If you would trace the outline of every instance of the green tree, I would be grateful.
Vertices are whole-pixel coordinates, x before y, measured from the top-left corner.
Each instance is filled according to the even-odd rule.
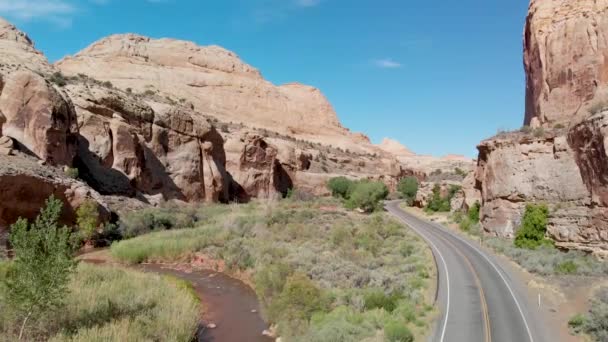
[[[430,199],[427,205],[427,210],[434,212],[449,212],[451,208],[449,200],[445,197],[441,197],[441,188],[439,184],[435,184],[432,190],[432,194]]]
[[[77,220],[77,224],[80,230],[80,234],[85,241],[89,241],[93,236],[96,232],[99,225],[99,215],[97,203],[91,200],[87,200],[78,207],[76,212]]]
[[[412,205],[415,198],[417,194],[419,186],[418,180],[414,177],[408,177],[401,180],[398,185],[398,190],[406,201],[408,205]]]
[[[57,224],[62,208],[62,202],[51,196],[46,202],[46,206],[32,225],[26,220],[21,218],[11,226],[11,233],[9,239],[15,255],[14,259],[4,282],[8,293],[8,302],[22,320],[19,336],[20,341],[22,339],[28,320],[37,317],[44,317],[63,305],[63,300],[66,296],[68,282],[71,274],[74,270],[76,263],[73,257],[74,247],[72,243],[70,230],[66,227],[59,228]]]
[[[514,243],[517,248],[535,249],[543,245],[551,244],[545,237],[549,211],[546,205],[527,204],[521,226],[517,232]]]
[[[474,223],[478,223],[480,220],[480,208],[481,206],[478,200],[473,205],[473,206],[469,208],[468,213],[468,218]]]
[[[353,181],[345,177],[337,177],[330,179],[327,185],[329,189],[334,197],[340,197],[344,199],[348,199],[351,191],[354,185]]]
[[[387,198],[389,191],[385,184],[378,182],[361,181],[355,184],[353,189],[346,204],[350,208],[359,208],[364,210],[367,212],[371,212],[381,208],[381,201]]]

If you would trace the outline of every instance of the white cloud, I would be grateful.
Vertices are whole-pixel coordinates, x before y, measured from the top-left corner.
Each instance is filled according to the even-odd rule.
[[[394,59],[388,58],[384,58],[386,59],[378,59],[373,61],[373,63],[376,67],[390,69],[401,68],[402,64],[393,60]]]
[[[43,19],[55,22],[66,22],[67,18],[64,16],[69,16],[75,12],[76,8],[70,3],[64,0],[0,0],[0,15],[21,20]]]

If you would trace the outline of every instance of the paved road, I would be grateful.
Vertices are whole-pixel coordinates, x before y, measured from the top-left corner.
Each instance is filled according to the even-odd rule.
[[[542,342],[556,341],[545,336],[546,332],[533,306],[528,303],[528,298],[522,285],[503,266],[495,257],[485,252],[474,242],[465,239],[437,224],[423,220],[400,209],[398,202],[387,202],[386,209],[413,229],[426,240],[432,249],[437,263],[439,282],[438,299],[441,315],[437,322],[433,341],[446,342]]]

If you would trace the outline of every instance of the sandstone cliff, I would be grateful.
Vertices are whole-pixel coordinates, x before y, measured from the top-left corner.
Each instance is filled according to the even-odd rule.
[[[531,0],[524,36],[524,60],[527,79],[525,124],[536,122],[549,126],[556,124],[568,125],[587,116],[591,108],[605,105],[608,94],[608,0],[556,0],[552,1],[540,0]]]
[[[527,203],[537,202],[546,203],[550,209],[548,234],[560,247],[580,249],[604,255],[608,254],[608,214],[606,188],[608,181],[608,158],[606,154],[606,140],[608,97],[608,0],[554,1],[532,0],[524,34],[524,61],[527,78],[526,113],[524,124],[532,126],[519,132],[501,134],[480,144],[475,187],[481,191],[483,206],[481,211],[483,228],[492,235],[513,236],[519,225]]]
[[[269,129],[284,134],[292,135],[305,140],[357,150],[364,150],[358,143],[359,137],[342,127],[332,106],[318,89],[296,83],[276,86],[265,80],[257,69],[245,63],[234,53],[217,46],[202,47],[190,42],[168,39],[154,39],[132,34],[110,36],[95,43],[72,57],[67,57],[57,63],[57,67],[66,75],[86,74],[101,81],[108,81],[118,88],[124,90],[129,89],[137,93],[155,93],[162,97],[167,97],[175,101],[191,104],[193,110],[215,117],[224,122],[241,122],[253,127]]]

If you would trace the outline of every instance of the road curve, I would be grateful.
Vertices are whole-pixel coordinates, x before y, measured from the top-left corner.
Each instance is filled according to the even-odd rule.
[[[524,288],[501,264],[495,257],[487,253],[474,243],[459,236],[439,224],[426,221],[404,211],[399,208],[399,201],[386,202],[386,210],[416,231],[431,247],[437,263],[438,273],[438,303],[441,313],[436,325],[433,341],[446,342],[547,342],[555,340],[545,337],[546,331],[536,313],[528,303]]]

